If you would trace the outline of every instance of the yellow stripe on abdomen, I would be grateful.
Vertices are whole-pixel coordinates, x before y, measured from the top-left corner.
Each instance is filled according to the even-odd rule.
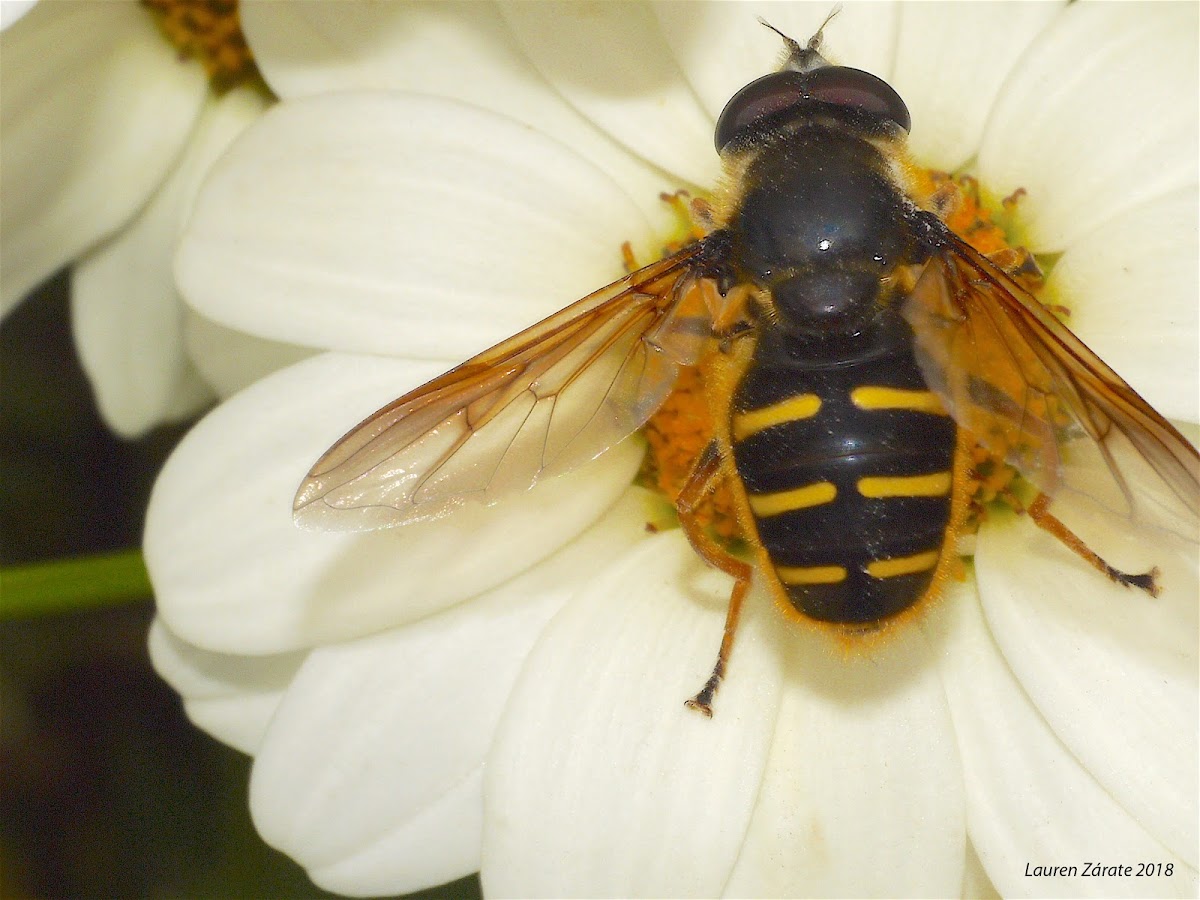
[[[762,408],[735,414],[732,420],[732,434],[734,441],[741,441],[767,428],[788,422],[810,418],[818,413],[821,407],[821,398],[814,394],[801,394]]]
[[[847,569],[841,566],[822,566],[798,567],[776,566],[775,573],[780,582],[787,585],[822,584],[835,584],[844,581],[848,575]]]
[[[869,576],[882,579],[926,571],[935,567],[940,557],[940,552],[935,550],[904,557],[898,557],[873,561],[867,564],[866,571]]]
[[[818,482],[798,488],[769,494],[747,494],[750,507],[756,517],[769,517],[796,510],[822,505],[832,502],[837,496],[836,486],[830,482]]]
[[[863,496],[869,498],[914,497],[936,497],[949,495],[952,484],[952,472],[947,471],[917,476],[870,476],[859,479],[857,483],[858,492]]]
[[[948,415],[939,397],[933,392],[926,390],[910,390],[876,386],[860,386],[853,389],[850,393],[851,402],[862,410],[879,410],[898,409],[940,415]]]

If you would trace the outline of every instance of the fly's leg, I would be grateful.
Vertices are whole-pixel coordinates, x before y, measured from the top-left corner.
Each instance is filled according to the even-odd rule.
[[[699,241],[715,228],[712,204],[702,198],[691,198],[686,190],[679,190],[673,193],[660,192],[659,199],[672,208],[682,226],[687,230],[689,241]]]
[[[1127,587],[1134,587],[1144,590],[1153,597],[1157,597],[1159,593],[1158,579],[1161,574],[1156,567],[1145,573],[1135,575],[1121,571],[1113,567],[1091,549],[1061,521],[1049,512],[1050,497],[1040,492],[1027,511],[1034,523],[1055,537],[1067,547],[1111,580]]]
[[[1044,282],[1044,275],[1033,254],[1024,247],[1007,247],[986,254],[988,260],[1001,269],[1012,279],[1028,290],[1040,288]]]
[[[669,206],[678,218],[680,230],[686,235],[685,239],[670,241],[664,249],[663,256],[680,249],[687,244],[700,240],[715,228],[713,207],[709,202],[701,198],[689,198],[688,191],[680,190],[673,193],[660,193],[659,199]],[[631,273],[641,267],[629,241],[622,243],[621,251],[623,263],[626,273]]]
[[[726,670],[743,604],[751,586],[752,568],[749,564],[733,556],[705,530],[696,515],[695,510],[701,500],[716,490],[725,475],[721,472],[720,457],[715,444],[709,444],[698,459],[687,481],[676,500],[676,506],[683,529],[691,545],[706,563],[732,576],[735,580],[728,607],[722,640],[711,676],[699,692],[684,704],[708,717],[712,717],[712,701]]]

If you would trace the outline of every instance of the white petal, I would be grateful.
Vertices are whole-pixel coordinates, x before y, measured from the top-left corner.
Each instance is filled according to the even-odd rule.
[[[854,659],[825,637],[796,627],[790,637],[790,664],[767,770],[737,867],[725,891],[726,896],[921,897],[952,896],[962,883],[965,857],[965,805],[960,762],[945,698],[929,648],[919,632],[910,630]]]
[[[177,273],[184,296],[205,316],[257,335],[298,344],[414,356],[467,357],[620,276],[620,241],[639,235],[645,220],[609,177],[570,151],[510,120],[448,100],[382,93],[327,95],[277,106],[245,134],[216,169],[201,195],[178,256]]]
[[[315,650],[290,690],[255,764],[251,797],[255,821],[264,838],[306,866],[315,880],[331,890],[355,894],[405,893],[466,875],[479,869],[482,797],[479,775],[496,726],[523,661],[544,626],[586,579],[643,537],[645,520],[643,492],[633,489],[613,511],[581,537],[534,568],[477,599],[404,628],[349,644]]]
[[[317,885],[327,890],[350,896],[402,894],[456,880],[477,871],[479,866],[479,836],[482,829],[482,767],[478,767],[389,833],[366,844],[351,855],[308,868],[308,875]]]
[[[780,671],[770,611],[751,595],[711,721],[683,706],[707,679],[719,641],[731,580],[703,565],[678,531],[648,539],[602,576],[551,622],[530,656],[500,726],[485,773],[484,892],[494,896],[713,896],[720,892],[732,866],[760,783],[778,698]]]
[[[714,119],[702,108],[674,62],[651,8],[640,4],[600,4],[596,5],[507,3],[500,5],[507,22],[523,50],[551,86],[583,114],[634,152],[653,164],[698,186],[714,185],[722,170],[712,143]],[[637,60],[636,65],[614,65],[614,60]]]
[[[305,654],[297,653],[250,657],[215,653],[197,648],[174,635],[159,618],[151,626],[148,641],[150,659],[156,671],[182,698],[186,712],[193,723],[218,739],[248,754],[256,752],[288,685],[303,661]]]
[[[41,3],[0,39],[0,130],[4,162],[0,175],[0,214],[4,218],[0,284],[0,312],[5,312],[37,283],[122,224],[143,204],[174,162],[195,121],[208,86],[198,63],[184,62],[158,32],[147,12],[134,3],[63,2]]]
[[[186,212],[206,171],[234,138],[263,111],[266,102],[256,90],[238,89],[208,103],[181,160],[146,206],[117,235],[81,259],[72,272],[72,326],[82,365],[91,381],[100,410],[113,431],[125,437],[134,437],[171,418],[192,415],[213,398],[192,368],[185,353],[182,326],[183,308],[174,289],[173,255]]]
[[[262,380],[209,414],[181,443],[158,478],[148,511],[145,550],[162,617],[172,630],[189,643],[223,652],[274,653],[357,636],[419,618],[479,593],[529,567],[583,530],[617,499],[636,471],[642,452],[636,441],[626,441],[595,462],[491,508],[467,507],[440,520],[392,530],[354,534],[302,531],[292,523],[292,499],[302,476],[334,440],[370,412],[437,373],[436,365],[327,353]]]
[[[609,174],[644,212],[658,223],[667,211],[657,195],[681,187],[625,150],[568,105],[526,60],[494,5],[476,2],[305,4],[267,3],[246,4],[241,19],[258,64],[277,95],[290,99],[322,93],[355,90],[397,89],[459,100],[503,114],[565,144]]]
[[[1024,689],[1059,738],[1112,797],[1164,845],[1196,867],[1197,859],[1197,820],[1200,696],[1196,675],[1200,641],[1195,600],[1200,593],[1195,549],[1162,535],[1139,537],[1126,526],[1092,515],[1080,532],[1086,542],[1119,568],[1139,573],[1157,564],[1162,570],[1163,593],[1158,599],[1120,587],[1088,566],[1049,535],[1027,522],[998,521],[981,529],[977,545],[976,565],[984,611],[998,646]]]
[[[779,68],[784,49],[780,37],[758,22],[759,17],[804,44],[830,14],[831,5],[818,3],[728,2],[681,3],[669,0],[653,4],[666,40],[704,107],[714,122],[732,95],[751,81]],[[886,77],[891,70],[897,26],[896,5],[879,3],[863,4],[846,4],[824,31],[823,54],[836,63],[866,69]]]
[[[1200,359],[1195,349],[1200,328],[1200,306],[1197,302],[1196,274],[1200,259],[1196,238],[1199,228],[1200,191],[1192,186],[1135,207],[1072,242],[1055,265],[1047,281],[1046,296],[1072,310],[1067,324],[1095,351],[1157,409],[1168,417],[1194,421],[1200,413]]]
[[[204,317],[189,307],[185,307],[184,322],[184,337],[188,355],[204,379],[221,398],[227,398],[274,372],[312,356],[317,352],[311,348],[263,339],[222,325]],[[446,369],[457,361],[447,359]]]
[[[0,5],[0,30],[6,30],[30,11],[37,4],[37,0],[1,0]]]
[[[1129,816],[1060,743],[1022,691],[990,637],[971,584],[953,585],[928,630],[941,655],[939,661],[958,739],[965,775],[968,833],[990,879],[1002,896],[1193,896],[1196,890],[1196,873],[1154,839]],[[1029,877],[1025,866],[1078,865],[1088,860],[1117,862],[1152,861],[1174,864],[1174,877],[1119,878]]]
[[[1001,900],[1001,896],[991,882],[973,846],[968,842],[966,866],[964,874],[963,885],[959,896],[975,900]]]
[[[977,152],[990,109],[1008,75],[1035,36],[1062,12],[1063,4],[1046,2],[1023,4],[968,3],[919,3],[902,5],[895,65],[889,82],[907,103],[914,125],[908,147],[923,164],[949,171],[958,169]]]
[[[1195,184],[1198,138],[1197,7],[1191,3],[1144,6],[1137,4],[1081,3],[1071,5],[1032,45],[1002,90],[987,126],[978,160],[980,179],[1001,197],[1022,186],[1029,192],[1020,209],[1025,243],[1036,252],[1054,252],[1128,208],[1159,195]]]

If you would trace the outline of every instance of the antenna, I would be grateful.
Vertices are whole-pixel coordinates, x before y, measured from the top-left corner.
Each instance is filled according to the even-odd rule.
[[[842,9],[840,4],[833,8],[820,27],[804,47],[761,17],[758,21],[783,39],[788,54],[781,67],[781,71],[795,71],[803,74],[831,65],[819,52],[823,37],[823,30]]]

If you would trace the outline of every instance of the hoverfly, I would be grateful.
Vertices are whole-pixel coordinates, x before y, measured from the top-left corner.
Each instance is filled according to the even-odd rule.
[[[1132,522],[1194,522],[1200,507],[1200,455],[1172,426],[1021,286],[1013,259],[989,258],[956,236],[939,215],[939,198],[918,191],[905,146],[911,118],[903,100],[886,82],[862,70],[830,64],[820,53],[823,26],[804,47],[787,37],[784,66],[737,91],[718,119],[714,138],[732,188],[709,212],[705,236],[582,299],[382,408],[343,436],[313,466],[294,499],[296,521],[336,529],[342,512],[373,516],[372,523],[395,525],[439,517],[464,501],[491,502],[588,461],[644,425],[670,394],[683,367],[702,363],[715,432],[675,502],[685,534],[705,561],[735,578],[713,676],[688,704],[707,715],[729,658],[740,610],[756,569],[784,611],[852,636],[878,627],[931,597],[952,562],[965,504],[964,450],[979,446],[1016,469],[1039,492],[1027,512],[1079,556],[1118,583],[1156,593],[1155,572],[1128,574],[1111,567],[1048,510],[1060,492],[1082,492]],[[722,485],[730,487],[750,561],[731,553],[697,522],[696,505]]]

